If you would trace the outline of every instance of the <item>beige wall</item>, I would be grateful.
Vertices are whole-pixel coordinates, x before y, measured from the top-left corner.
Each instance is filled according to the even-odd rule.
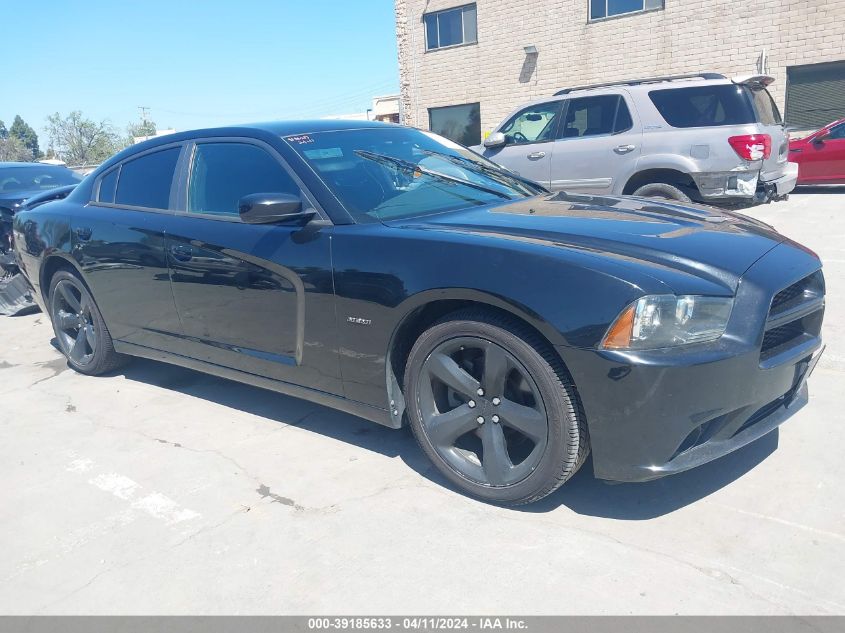
[[[605,81],[710,70],[729,75],[754,73],[762,49],[767,49],[769,71],[777,80],[770,90],[783,111],[787,66],[845,60],[845,0],[665,0],[666,9],[588,23],[588,0],[477,0],[478,44],[426,52],[422,13],[467,4],[467,0],[395,0],[399,49],[400,87],[406,124],[428,127],[428,107],[481,102],[482,134],[496,125],[508,112],[527,100],[552,94],[561,87]],[[539,48],[535,68],[527,67],[523,47],[532,44]]]

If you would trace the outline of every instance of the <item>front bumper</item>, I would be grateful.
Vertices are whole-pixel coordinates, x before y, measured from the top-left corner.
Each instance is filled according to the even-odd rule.
[[[790,244],[781,244],[757,262],[743,277],[737,291],[734,307],[725,335],[716,343],[641,352],[625,352],[590,349],[558,348],[573,377],[586,413],[593,455],[594,472],[597,478],[619,481],[645,481],[684,471],[729,453],[761,437],[787,420],[807,402],[806,379],[822,348],[820,335],[807,336],[798,343],[763,361],[760,350],[773,295],[819,269],[818,259]]]

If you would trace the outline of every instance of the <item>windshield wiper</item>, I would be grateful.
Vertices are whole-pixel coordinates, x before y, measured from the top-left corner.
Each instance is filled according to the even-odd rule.
[[[433,150],[425,149],[420,149],[425,154],[442,158],[458,166],[465,167],[477,173],[482,173],[498,181],[498,177],[506,178],[511,181],[514,181],[542,193],[548,193],[547,189],[538,183],[525,178],[502,167],[487,165],[462,156],[453,155]]]
[[[458,184],[498,196],[498,197],[509,200],[512,199],[510,195],[492,188],[426,168],[413,162],[398,158],[365,150],[354,150],[355,154],[365,159],[384,164],[390,164],[411,172],[417,172],[451,184]]]

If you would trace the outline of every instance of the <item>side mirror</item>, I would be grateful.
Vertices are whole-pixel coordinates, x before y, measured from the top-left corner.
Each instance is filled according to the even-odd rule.
[[[500,132],[494,132],[484,139],[483,145],[488,148],[493,148],[502,146],[506,144],[506,139],[504,134]]]
[[[824,130],[816,135],[813,139],[813,143],[822,143],[829,138],[830,134],[830,130]]]
[[[245,196],[238,201],[238,209],[241,220],[245,223],[252,224],[285,223],[301,223],[311,219],[316,213],[312,208],[303,212],[301,199],[297,196],[281,193],[258,193]]]

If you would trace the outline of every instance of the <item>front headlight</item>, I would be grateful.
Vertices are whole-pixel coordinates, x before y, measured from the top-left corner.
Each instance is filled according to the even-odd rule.
[[[733,304],[733,298],[686,295],[650,295],[641,298],[626,307],[608,330],[600,346],[605,349],[655,349],[716,340],[724,334]]]

